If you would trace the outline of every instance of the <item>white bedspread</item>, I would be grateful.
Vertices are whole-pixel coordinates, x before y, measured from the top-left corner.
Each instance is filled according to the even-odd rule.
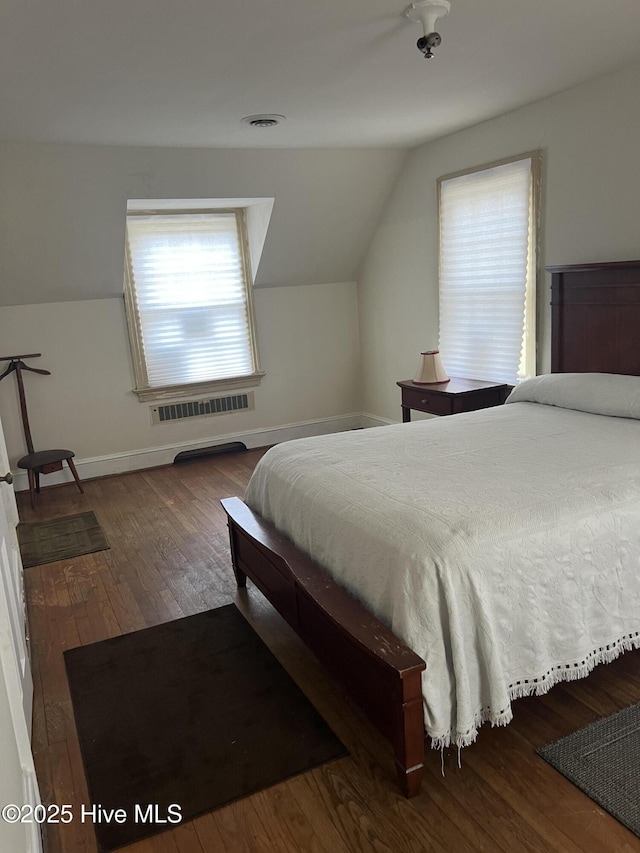
[[[272,448],[259,463],[247,490],[246,502],[322,565],[428,663],[423,678],[425,725],[434,746],[471,744],[482,721],[505,725],[512,718],[511,699],[545,692],[557,681],[583,677],[596,665],[640,644],[640,420],[587,413],[528,402],[451,417],[288,442]]]

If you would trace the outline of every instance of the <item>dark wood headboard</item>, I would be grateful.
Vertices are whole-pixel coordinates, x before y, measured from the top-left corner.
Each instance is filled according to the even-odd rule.
[[[640,375],[640,261],[556,266],[546,267],[552,278],[552,349],[551,372],[598,372]]]

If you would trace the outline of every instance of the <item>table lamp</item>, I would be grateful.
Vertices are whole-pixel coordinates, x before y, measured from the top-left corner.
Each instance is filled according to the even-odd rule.
[[[417,384],[443,384],[450,381],[442,364],[438,349],[421,353],[418,370],[413,380]]]

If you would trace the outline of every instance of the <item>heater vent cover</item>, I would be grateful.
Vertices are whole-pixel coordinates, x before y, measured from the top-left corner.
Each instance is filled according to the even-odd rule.
[[[151,419],[153,425],[161,424],[175,421],[206,417],[254,409],[254,392],[248,392],[222,397],[210,398],[199,400],[166,404],[150,407]]]

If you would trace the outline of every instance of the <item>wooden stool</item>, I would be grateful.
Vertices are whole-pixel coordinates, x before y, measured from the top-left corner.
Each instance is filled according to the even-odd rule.
[[[81,493],[85,493],[72,458],[76,455],[72,451],[60,449],[33,452],[23,457],[16,463],[18,467],[27,470],[28,475],[31,507],[35,509],[35,494],[40,492],[40,474],[46,474],[61,470],[63,461],[67,462],[76,483]]]

